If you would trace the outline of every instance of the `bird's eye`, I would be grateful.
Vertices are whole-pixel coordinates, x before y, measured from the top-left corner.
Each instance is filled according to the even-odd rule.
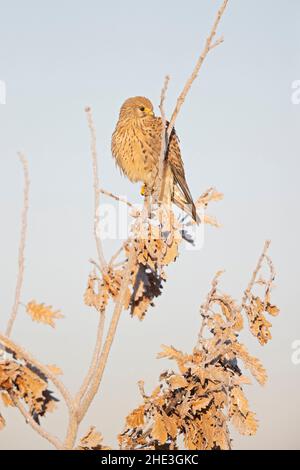
[[[139,109],[142,111],[145,111],[145,107],[143,106],[142,105]]]

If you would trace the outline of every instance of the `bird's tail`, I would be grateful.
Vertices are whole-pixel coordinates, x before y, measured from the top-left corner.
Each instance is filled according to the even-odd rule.
[[[198,225],[201,221],[197,213],[196,207],[186,181],[184,173],[178,171],[175,165],[172,165],[172,171],[174,179],[174,190],[173,199],[174,203],[184,210],[187,214],[191,215],[194,220]]]
[[[188,202],[186,197],[182,197],[182,194],[180,190],[176,186],[174,187],[173,200],[174,204],[176,205],[187,214],[191,216],[196,223],[199,224],[201,223],[201,220],[197,213],[196,207],[192,198],[188,199]]]

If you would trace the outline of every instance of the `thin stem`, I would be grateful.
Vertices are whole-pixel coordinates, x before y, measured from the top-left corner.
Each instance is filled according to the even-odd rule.
[[[211,286],[211,288],[208,294],[205,302],[200,308],[200,312],[202,317],[202,321],[200,330],[198,336],[197,344],[196,347],[199,348],[203,340],[204,330],[206,326],[207,320],[209,317],[209,310],[211,302],[217,290],[218,282],[219,282],[219,278],[223,273],[223,271],[219,271],[215,276],[212,281]]]
[[[95,374],[98,361],[101,349],[104,328],[105,320],[105,312],[101,312],[98,327],[97,337],[94,351],[92,361],[87,374],[82,384],[80,389],[75,398],[75,406],[73,412],[69,417],[69,423],[67,433],[64,444],[66,448],[71,449],[73,448],[77,435],[80,422],[78,414],[80,403],[85,394],[88,389]]]
[[[86,112],[89,130],[90,130],[91,144],[91,151],[93,167],[93,175],[94,197],[94,234],[99,262],[102,271],[106,268],[106,263],[103,250],[101,238],[99,233],[100,227],[100,218],[99,213],[100,201],[99,182],[98,161],[96,139],[96,132],[92,114],[91,108],[87,107],[85,110]]]
[[[263,262],[266,257],[267,252],[270,246],[271,242],[270,240],[267,240],[264,245],[263,251],[260,256],[255,269],[253,273],[250,281],[245,291],[244,290],[244,295],[242,301],[242,308],[245,308],[246,303],[250,293],[256,281],[257,277],[258,274],[261,269],[262,265]]]
[[[122,245],[117,251],[111,258],[109,264],[111,266],[112,266],[123,251],[124,249],[124,244],[122,244]]]
[[[133,204],[128,201],[124,198],[121,197],[114,194],[109,191],[105,190],[101,188],[97,190],[99,191],[98,192],[111,198],[117,201],[122,202],[131,208],[135,207],[133,205]]]
[[[9,320],[7,326],[5,334],[9,337],[11,334],[13,326],[17,316],[24,276],[25,260],[25,255],[24,257],[26,242],[27,226],[29,203],[29,190],[30,184],[28,168],[28,162],[23,154],[18,153],[20,160],[23,167],[24,181],[24,185],[23,206],[21,218],[21,233],[19,246],[18,265],[18,271],[14,302]]]
[[[155,196],[155,202],[161,201],[163,200],[164,186],[164,180],[163,176],[164,172],[166,155],[168,147],[168,139],[166,125],[166,117],[164,108],[164,104],[166,97],[167,90],[170,79],[168,75],[165,78],[164,85],[161,92],[160,106],[159,106],[161,114],[162,121],[161,144],[161,148],[159,160],[157,188]]]
[[[190,89],[194,81],[197,77],[205,59],[210,51],[219,45],[223,42],[223,38],[218,39],[217,41],[213,42],[218,26],[228,4],[228,0],[224,0],[222,5],[218,11],[216,18],[213,25],[210,33],[206,40],[204,48],[199,58],[191,75],[188,79],[185,85],[183,90],[179,96],[177,100],[176,106],[172,115],[167,133],[169,139],[175,124],[176,119]]]
[[[82,399],[90,385],[92,379],[95,373],[99,357],[101,350],[103,334],[104,330],[105,320],[105,312],[101,312],[100,315],[97,334],[97,338],[95,347],[91,364],[88,372],[75,399],[78,404],[80,403]]]
[[[121,287],[117,302],[116,302],[113,314],[102,351],[99,360],[96,372],[92,383],[83,400],[79,410],[79,421],[81,421],[85,415],[93,399],[98,391],[105,368],[116,332],[121,313],[122,313],[126,292],[130,279],[131,271],[136,259],[136,254],[133,246],[130,252]]]
[[[54,436],[44,429],[38,424],[36,423],[32,417],[26,410],[23,406],[11,392],[10,397],[14,404],[19,410],[25,419],[26,421],[33,429],[35,431],[40,435],[47,440],[58,450],[64,450],[64,447],[60,440],[55,436]]]

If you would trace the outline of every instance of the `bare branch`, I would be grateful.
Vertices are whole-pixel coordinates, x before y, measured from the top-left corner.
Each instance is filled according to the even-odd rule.
[[[99,211],[100,200],[98,188],[99,188],[98,160],[96,142],[96,132],[91,109],[89,106],[85,110],[86,112],[89,130],[90,130],[91,142],[91,150],[93,166],[94,193],[94,234],[96,245],[99,263],[103,272],[104,268],[105,270],[106,264],[100,235],[99,233],[100,227],[99,220],[100,222]]]
[[[91,364],[88,372],[86,376],[76,397],[76,401],[79,405],[81,401],[90,385],[91,381],[94,376],[96,369],[99,357],[101,350],[103,334],[104,330],[105,320],[105,312],[101,312],[100,315],[97,334],[97,338],[95,347]]]
[[[78,413],[79,421],[81,421],[85,415],[89,407],[99,388],[100,384],[114,338],[120,317],[123,309],[124,299],[126,294],[126,290],[130,279],[131,271],[136,259],[136,254],[133,245],[131,249],[125,270],[123,280],[115,307],[106,338],[99,360],[96,372],[92,383],[83,400]]]
[[[14,304],[11,313],[7,326],[6,331],[6,336],[10,337],[12,330],[13,326],[17,316],[23,282],[24,274],[24,269],[25,255],[24,257],[26,243],[27,225],[28,214],[29,204],[29,190],[30,184],[28,168],[28,162],[23,154],[19,153],[19,157],[22,165],[23,166],[24,180],[23,208],[21,218],[21,233],[19,246],[18,267],[17,283],[16,284]]]
[[[162,121],[161,146],[161,148],[159,160],[158,173],[157,186],[155,194],[155,202],[161,201],[163,199],[164,187],[164,177],[163,179],[164,169],[165,165],[164,164],[166,157],[167,150],[168,146],[168,139],[166,125],[166,117],[164,108],[164,104],[166,97],[167,90],[170,79],[168,75],[165,78],[164,85],[161,92],[160,109]]]
[[[32,417],[27,411],[16,397],[15,397],[11,392],[10,397],[14,404],[19,410],[25,419],[26,423],[28,423],[33,429],[35,431],[41,436],[47,440],[58,450],[64,450],[64,447],[60,440],[44,429],[38,424],[36,423]]]
[[[223,38],[219,39],[213,43],[214,38],[221,19],[224,13],[228,3],[228,0],[224,0],[223,3],[218,12],[210,33],[206,40],[205,46],[199,58],[191,75],[188,79],[185,85],[183,90],[177,100],[176,106],[173,113],[167,130],[168,138],[170,138],[176,119],[190,89],[194,81],[197,77],[204,61],[210,51],[223,42]]]
[[[119,196],[115,195],[112,193],[108,191],[101,188],[97,191],[107,196],[112,198],[117,201],[123,202],[124,203],[130,207],[134,207],[133,204],[126,200],[126,199]]]
[[[210,51],[214,48],[218,46],[224,42],[224,38],[223,36],[218,39],[212,44],[211,43],[210,50]]]

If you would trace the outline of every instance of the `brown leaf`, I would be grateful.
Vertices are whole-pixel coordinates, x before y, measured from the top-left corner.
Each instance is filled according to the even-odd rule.
[[[54,403],[50,403],[57,401],[52,395],[52,392],[47,387],[47,382],[43,375],[40,371],[29,366],[31,365],[25,366],[13,360],[0,363],[0,389],[8,393],[13,393],[18,400],[24,400],[28,407],[30,413],[38,423],[39,416],[43,416]],[[6,400],[2,394],[2,399]]]
[[[245,396],[241,388],[237,386],[231,390],[230,396],[231,394],[232,406],[236,406],[241,413],[241,414],[245,416],[248,414],[249,410],[249,406],[248,401]]]
[[[180,388],[184,388],[188,386],[189,384],[185,378],[183,376],[179,375],[172,375],[167,380],[169,384],[171,389],[174,390]]]
[[[267,374],[265,369],[259,359],[250,355],[245,346],[241,344],[236,343],[232,347],[235,352],[239,358],[243,361],[246,368],[249,369],[252,374],[261,385],[265,384],[267,380]]]
[[[52,306],[47,306],[44,304],[39,304],[32,300],[27,304],[26,309],[27,313],[31,316],[32,320],[38,322],[50,325],[51,327],[55,327],[55,320],[63,317],[59,310],[55,311],[52,308]]]
[[[51,372],[55,375],[63,375],[63,373],[60,367],[56,366],[57,365],[53,365],[49,364],[51,365],[46,365],[46,366],[50,371]]]
[[[177,428],[177,422],[175,417],[173,417],[167,416],[167,414],[163,412],[162,416],[164,423],[166,429],[169,435],[174,439],[176,438],[178,429]]]
[[[167,440],[167,436],[168,438],[166,427],[164,423],[164,421],[162,417],[159,413],[157,413],[154,418],[154,424],[151,433],[152,437],[163,445]]]
[[[103,439],[101,433],[97,432],[94,426],[91,426],[86,434],[80,441],[79,445],[77,449],[80,450],[109,450],[109,447],[105,447],[102,443]]]
[[[10,406],[14,406],[14,404],[7,392],[1,392],[1,397],[3,402],[6,407]]]
[[[212,400],[212,397],[203,397],[193,402],[192,408],[194,412],[200,411],[208,407]]]
[[[168,246],[168,248],[165,255],[162,259],[162,264],[167,265],[175,261],[178,256],[178,243],[175,242],[175,240],[169,248]]]
[[[240,412],[236,412],[231,418],[232,422],[239,432],[240,434],[244,435],[248,435],[250,436],[256,434],[258,426],[258,423],[253,412],[249,412],[245,418]]]
[[[144,405],[141,405],[141,406],[132,411],[132,413],[126,417],[126,422],[129,427],[136,427],[140,426],[144,424],[144,413],[145,409]]]
[[[271,315],[275,317],[276,316],[280,313],[280,311],[278,307],[274,305],[268,304],[266,308],[266,311]]]
[[[161,346],[163,350],[159,353],[158,352],[157,358],[166,358],[173,359],[177,361],[183,361],[185,360],[187,356],[185,355],[180,351],[171,346],[161,345],[163,346]]]
[[[203,220],[204,223],[212,226],[218,228],[222,227],[215,217],[205,214]]]

